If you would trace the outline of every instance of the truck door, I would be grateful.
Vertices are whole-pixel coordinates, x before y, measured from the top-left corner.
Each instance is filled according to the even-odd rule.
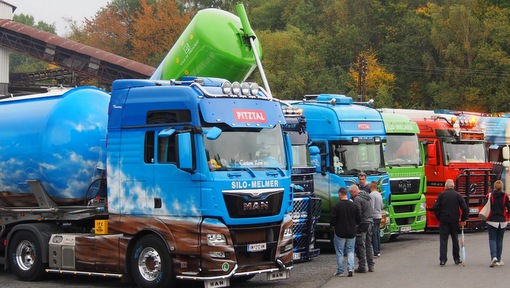
[[[200,188],[201,181],[193,181],[192,176],[196,167],[196,163],[192,163],[191,167],[186,167],[190,165],[180,157],[185,154],[192,156],[194,151],[193,144],[194,135],[189,132],[181,132],[177,131],[168,137],[157,137],[156,162],[154,166],[154,215],[177,216],[196,216],[201,207]],[[197,159],[194,156],[190,159]]]

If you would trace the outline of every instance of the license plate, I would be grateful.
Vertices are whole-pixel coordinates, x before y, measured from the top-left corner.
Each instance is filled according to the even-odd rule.
[[[290,271],[288,270],[284,270],[286,271],[281,271],[271,272],[267,274],[267,278],[269,281],[276,280],[288,279],[290,276]]]
[[[411,226],[404,226],[400,228],[400,232],[407,232],[411,231]]]
[[[479,208],[470,208],[469,211],[469,213],[474,213],[478,214],[479,212]]]
[[[300,260],[301,258],[301,253],[293,253],[293,260]]]
[[[248,245],[247,250],[250,252],[255,252],[262,251],[266,250],[266,243],[258,243],[256,244],[252,244]]]
[[[229,287],[230,285],[230,279],[228,278],[224,279],[212,280],[208,280],[204,281],[204,287],[207,288],[212,288],[225,287]]]

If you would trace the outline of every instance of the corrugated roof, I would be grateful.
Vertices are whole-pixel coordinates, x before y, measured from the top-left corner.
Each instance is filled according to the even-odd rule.
[[[86,73],[102,80],[108,82],[118,79],[135,78],[147,78],[151,76],[155,70],[154,67],[99,49],[86,45],[19,23],[10,20],[0,19],[0,46],[22,53],[26,55],[46,61],[62,67],[73,69],[77,73]],[[103,75],[106,73],[110,75]]]

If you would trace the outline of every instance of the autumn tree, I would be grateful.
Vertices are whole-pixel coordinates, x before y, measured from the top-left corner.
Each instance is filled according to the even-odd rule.
[[[366,64],[365,79],[365,87],[366,93],[369,99],[374,99],[376,107],[393,107],[394,105],[392,94],[395,87],[395,78],[394,74],[388,73],[384,67],[378,63],[378,60],[375,51],[371,50],[363,51],[358,57],[358,64],[363,57]],[[357,65],[353,65],[349,70],[349,74],[351,78],[350,86],[353,91],[357,91],[359,83],[359,74],[360,72]]]
[[[175,2],[171,1],[157,1],[152,5],[147,4],[146,0],[140,0],[141,9],[131,17],[133,21],[133,32],[131,41],[132,45],[132,59],[149,65],[156,66],[161,62],[167,53],[191,20],[193,12],[180,13]]]

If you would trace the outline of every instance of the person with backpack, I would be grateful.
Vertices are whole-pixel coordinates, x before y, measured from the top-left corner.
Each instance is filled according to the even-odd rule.
[[[503,183],[501,180],[497,180],[494,184],[494,188],[492,192],[487,195],[484,205],[489,201],[491,201],[491,211],[486,221],[488,230],[490,254],[491,258],[490,267],[503,266],[504,263],[501,259],[502,254],[504,233],[506,229],[508,218],[508,214],[510,211],[510,200],[508,195],[503,190]]]

